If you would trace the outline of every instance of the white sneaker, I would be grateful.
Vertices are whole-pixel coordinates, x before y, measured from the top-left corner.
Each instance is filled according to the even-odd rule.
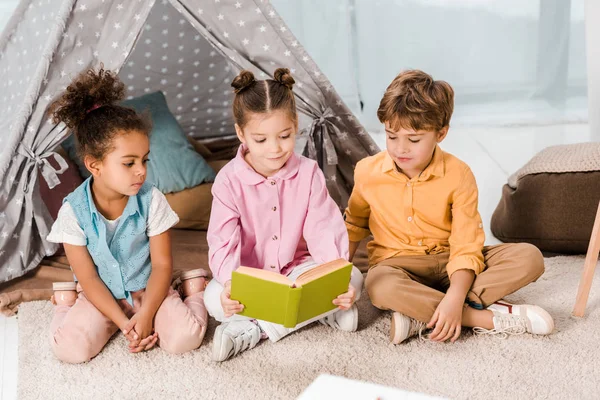
[[[421,336],[421,332],[426,328],[426,323],[416,320],[398,312],[393,312],[391,320],[390,339],[392,344],[398,344],[413,336],[417,335]]]
[[[261,332],[259,326],[253,322],[249,321],[233,321],[223,323],[216,328],[213,339],[213,349],[212,356],[213,360],[219,362],[224,361],[236,355],[241,352],[255,347],[261,339]]]
[[[357,330],[358,322],[358,310],[356,304],[353,304],[350,309],[346,310],[340,310],[321,319],[318,321],[323,324],[342,331],[353,332]]]
[[[499,301],[486,308],[494,313],[493,321],[495,326],[492,330],[488,330],[481,328],[473,328],[475,333],[480,334],[499,334],[505,338],[509,335],[528,333],[539,335],[549,335],[554,329],[554,323],[553,319],[548,312],[538,306],[532,305],[514,305],[503,301]]]

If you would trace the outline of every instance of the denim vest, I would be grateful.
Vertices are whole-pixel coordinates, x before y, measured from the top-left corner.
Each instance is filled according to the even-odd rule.
[[[87,238],[87,248],[94,262],[100,277],[116,299],[125,299],[133,306],[131,293],[145,288],[151,272],[150,251],[149,238],[146,232],[153,185],[147,183],[143,185],[137,195],[130,197],[118,223],[109,248],[106,236],[106,227],[94,203],[91,191],[91,176],[62,201],[68,201],[76,216],[79,223]]]

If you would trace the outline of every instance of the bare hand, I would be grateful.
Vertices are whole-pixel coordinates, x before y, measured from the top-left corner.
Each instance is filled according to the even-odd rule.
[[[244,310],[244,306],[237,301],[230,298],[231,292],[231,281],[227,281],[224,286],[224,288],[220,296],[220,298],[225,317],[229,317],[240,312]]]
[[[158,335],[156,332],[136,343],[130,342],[129,347],[130,352],[137,353],[143,351],[149,350],[156,345],[158,339]]]
[[[457,340],[461,333],[462,323],[462,315],[464,303],[464,299],[461,298],[448,293],[439,304],[432,318],[426,326],[430,329],[434,328],[433,332],[429,335],[429,340],[443,342],[449,339],[453,342]]]
[[[129,342],[138,341],[138,343],[140,339],[138,335],[135,331],[134,329],[136,321],[131,319],[130,318],[122,328],[121,326],[121,330],[124,335]]]
[[[353,286],[350,284],[347,292],[340,295],[335,299],[333,300],[333,304],[337,305],[340,310],[347,310],[351,308],[355,301],[356,297],[356,292]]]
[[[158,335],[153,332],[153,317],[142,309],[131,318],[123,330],[126,337],[129,341],[129,347],[130,351],[136,353],[142,351],[151,349],[156,343],[158,339]]]

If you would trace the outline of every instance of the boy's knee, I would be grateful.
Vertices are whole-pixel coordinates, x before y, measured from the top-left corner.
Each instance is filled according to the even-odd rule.
[[[389,279],[389,275],[385,273],[385,266],[380,266],[378,267],[373,267],[368,273],[365,281],[365,285],[371,301],[374,306],[381,309],[388,309],[388,303],[390,298],[397,295],[393,293],[394,291],[394,285],[393,281]]]
[[[532,280],[536,280],[538,278],[543,274],[545,269],[543,256],[540,250],[535,246],[531,244],[525,243],[514,244],[517,246],[517,250],[523,259],[523,263],[527,272],[527,277]]]
[[[50,337],[52,350],[57,359],[66,363],[75,364],[83,363],[88,361],[92,358],[97,355],[98,352],[94,350],[89,340],[79,333],[73,332],[64,332],[60,330]]]

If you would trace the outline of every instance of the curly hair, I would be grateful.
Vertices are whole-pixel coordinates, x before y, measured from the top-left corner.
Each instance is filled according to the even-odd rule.
[[[82,73],[69,85],[64,93],[49,106],[49,112],[52,116],[55,123],[63,122],[75,135],[78,154],[82,161],[87,155],[101,161],[111,149],[113,140],[118,134],[127,132],[136,131],[149,135],[152,126],[148,117],[139,115],[133,109],[121,106],[117,103],[125,97],[125,87],[114,72],[108,71],[101,66],[98,70],[90,69]]]
[[[274,71],[274,79],[258,81],[254,77],[253,73],[247,70],[243,70],[234,79],[231,84],[234,89],[235,97],[233,103],[233,114],[236,124],[242,128],[248,121],[248,113],[265,113],[278,110],[283,110],[287,112],[292,120],[298,122],[295,99],[292,89],[295,82],[288,68],[279,68]]]

